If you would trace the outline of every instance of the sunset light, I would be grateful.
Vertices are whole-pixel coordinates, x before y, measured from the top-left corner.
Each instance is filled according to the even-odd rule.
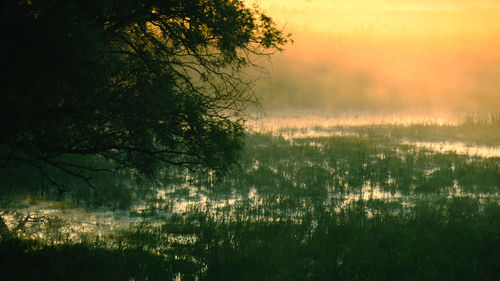
[[[0,60],[3,72],[0,76],[0,280],[163,281],[225,281],[298,280],[305,281],[454,280],[500,281],[500,0],[124,0],[102,1],[62,0],[3,0],[0,5]]]
[[[279,1],[263,0],[258,3],[283,26],[286,31],[292,33],[295,42],[274,62],[272,76],[277,80],[271,85],[272,89],[263,96],[272,101],[272,96],[277,94],[280,101],[281,84],[296,83],[297,79],[287,80],[287,77],[306,76],[315,83],[309,83],[309,88],[298,84],[295,92],[287,91],[286,95],[299,95],[290,99],[300,104],[318,105],[324,109],[356,110],[361,109],[384,110],[388,108],[400,110],[461,112],[496,111],[500,108],[499,88],[500,81],[500,4],[494,1],[403,1],[344,1],[310,0]],[[300,73],[305,68],[319,70],[314,73]],[[365,83],[350,83],[352,79],[360,79]],[[306,103],[304,95],[314,100]]]

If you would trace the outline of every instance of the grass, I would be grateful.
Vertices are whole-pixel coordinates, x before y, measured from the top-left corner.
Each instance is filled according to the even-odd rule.
[[[240,166],[224,177],[216,180],[204,172],[187,176],[183,170],[167,169],[156,181],[145,181],[134,187],[130,177],[123,175],[123,185],[103,190],[100,195],[85,194],[86,202],[116,208],[120,203],[133,209],[133,203],[146,206],[141,213],[133,212],[139,223],[105,235],[82,235],[74,239],[52,234],[50,240],[19,235],[15,238],[0,239],[0,271],[7,280],[170,280],[177,278],[184,280],[500,280],[500,207],[498,195],[500,190],[500,157],[484,158],[417,147],[401,140],[406,139],[431,141],[462,140],[483,144],[481,137],[470,132],[477,130],[489,135],[488,142],[499,144],[500,137],[486,131],[498,125],[498,119],[470,118],[455,126],[414,125],[408,126],[370,126],[343,128],[356,133],[327,136],[287,138],[269,134],[253,134],[248,137],[246,149],[242,156]],[[167,216],[177,202],[188,199],[197,201],[186,205],[183,212]],[[165,191],[168,201],[158,200],[155,189]],[[62,228],[59,223],[51,232]]]
[[[128,280],[172,280],[173,276],[170,264],[163,257],[138,249],[110,249],[100,246],[97,242],[91,243],[49,245],[34,240],[0,239],[0,265],[1,279],[13,281],[22,280]]]
[[[154,227],[146,224],[138,225],[115,237],[116,246],[106,247],[97,240],[74,244],[48,245],[30,240],[4,240],[0,242],[1,269],[7,280],[135,280],[170,280],[179,273],[186,280],[442,280],[498,280],[500,273],[498,252],[500,248],[500,207],[496,201],[482,201],[476,198],[461,197],[457,198],[439,198],[420,200],[411,208],[379,200],[358,200],[350,203],[337,212],[332,210],[328,204],[318,204],[309,208],[299,216],[293,218],[276,214],[253,216],[253,207],[236,208],[231,211],[214,210],[207,206],[191,210],[188,215],[173,217]]]

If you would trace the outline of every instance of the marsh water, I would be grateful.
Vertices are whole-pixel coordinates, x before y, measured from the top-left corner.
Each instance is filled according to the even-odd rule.
[[[171,216],[187,214],[193,209],[200,208],[214,212],[223,209],[232,209],[242,204],[256,208],[271,204],[280,214],[292,217],[300,213],[310,199],[331,203],[337,213],[345,206],[357,200],[380,200],[410,206],[417,200],[438,195],[448,197],[469,196],[498,200],[500,177],[500,122],[489,115],[485,117],[461,117],[369,116],[305,117],[281,116],[264,118],[247,122],[249,134],[246,149],[242,156],[241,165],[222,179],[216,179],[212,172],[206,171],[194,174],[178,169],[170,173],[166,183],[152,188],[149,196],[123,209],[100,207],[86,207],[69,200],[48,201],[32,196],[17,202],[13,212],[11,207],[3,208],[5,222],[12,228],[25,216],[49,218],[50,231],[43,227],[35,220],[28,222],[31,226],[24,230],[26,235],[42,238],[54,235],[70,240],[79,239],[87,235],[104,235],[122,230],[145,221],[151,223],[160,222]]]

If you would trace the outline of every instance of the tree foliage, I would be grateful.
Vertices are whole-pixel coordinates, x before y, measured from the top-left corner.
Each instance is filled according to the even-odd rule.
[[[203,167],[225,172],[236,160],[236,152],[242,148],[244,109],[256,101],[250,89],[251,83],[240,74],[242,69],[253,65],[252,58],[257,55],[269,55],[280,50],[287,40],[272,20],[257,8],[247,7],[241,0],[115,0],[109,1],[87,0],[6,0],[0,4],[1,39],[0,56],[3,73],[0,79],[0,165],[4,167],[21,163],[27,164],[39,170],[43,177],[56,184],[49,171],[54,170],[80,178],[90,184],[90,178],[84,173],[100,170],[91,165],[71,160],[71,155],[102,157],[121,168],[137,170],[145,174],[152,174],[166,164],[180,165],[192,169]]]

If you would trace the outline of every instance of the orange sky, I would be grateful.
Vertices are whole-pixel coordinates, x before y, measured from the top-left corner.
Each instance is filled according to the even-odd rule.
[[[389,108],[403,110],[471,111],[500,111],[500,68],[500,1],[424,0],[262,0],[257,2],[260,7],[293,35],[294,44],[287,46],[286,51],[273,59],[269,88],[259,87],[264,103],[274,108],[279,107],[286,101],[295,106],[303,104],[313,107],[317,104],[326,109],[383,110]]]

